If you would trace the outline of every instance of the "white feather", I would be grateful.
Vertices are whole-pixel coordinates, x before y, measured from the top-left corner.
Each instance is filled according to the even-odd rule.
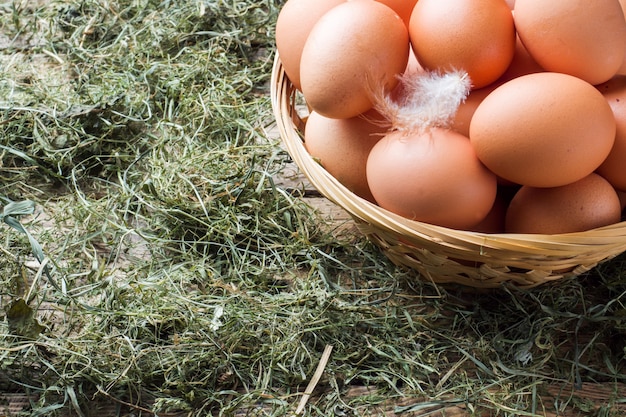
[[[468,75],[464,71],[436,72],[423,71],[418,73],[405,74],[400,77],[400,82],[404,92],[400,101],[396,101],[388,94],[382,94],[377,101],[377,110],[389,120],[395,130],[414,132],[423,132],[434,127],[448,127],[456,113],[460,104],[466,99],[471,87],[471,82]]]

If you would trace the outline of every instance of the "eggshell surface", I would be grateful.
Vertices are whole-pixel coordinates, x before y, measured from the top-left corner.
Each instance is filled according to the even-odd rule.
[[[467,229],[482,221],[493,206],[497,190],[496,177],[483,166],[477,158],[467,137],[446,129],[434,128],[424,135],[413,135],[395,131],[387,135],[376,144],[370,153],[366,168],[368,182],[372,193],[378,204],[383,208],[410,219],[452,228]]]
[[[407,26],[409,25],[410,17],[417,0],[376,0],[390,7],[400,16]]]
[[[509,202],[509,198],[506,196],[498,192],[492,208],[483,220],[471,228],[471,231],[474,231],[484,233],[503,233],[505,229],[505,217]]]
[[[594,85],[607,81],[615,75],[623,63],[626,49],[626,21],[618,0],[516,0],[514,8],[515,24],[519,37],[531,56],[547,71],[560,72],[576,76]]]
[[[470,123],[476,110],[480,104],[498,85],[490,85],[480,89],[472,90],[464,101],[459,106],[451,124],[451,128],[465,136],[469,136]]]
[[[610,106],[602,95],[595,87],[580,79],[566,74],[542,72],[518,77],[499,86],[480,103],[470,122],[470,140],[480,160],[497,175],[514,183],[536,187],[555,187],[574,182],[588,175],[600,166],[609,153],[615,140],[616,122]]]
[[[413,10],[409,26],[411,44],[419,62],[427,69],[445,71],[453,69],[461,69],[467,72],[475,89],[481,88],[493,82],[502,75],[509,65],[513,57],[516,39],[514,23],[510,7],[502,0],[419,0]]]
[[[626,75],[626,52],[624,58],[624,59],[619,69],[618,70],[617,74],[622,75]],[[622,11],[625,15],[626,17],[626,0],[619,0],[620,5],[622,9]]]
[[[516,36],[516,43],[514,56],[509,66],[502,76],[495,83],[502,83],[523,75],[545,71],[532,57],[528,52],[518,36]]]
[[[288,0],[281,9],[276,22],[275,34],[276,48],[280,56],[283,67],[292,84],[298,89],[300,89],[300,63],[302,50],[311,30],[314,25],[322,15],[332,8],[346,1],[347,0]]]
[[[601,92],[608,102],[614,114],[616,121],[616,132],[615,141],[609,154],[605,160],[596,171],[606,179],[617,189],[621,191],[626,191],[626,76],[617,76],[607,82],[596,87]]]
[[[622,211],[623,210],[626,208],[626,192],[620,191],[618,189],[617,193],[620,201]]]
[[[355,194],[372,202],[374,199],[369,189],[366,176],[366,164],[369,153],[374,145],[383,137],[386,130],[380,115],[373,112],[347,119],[334,119],[325,117],[312,111],[308,118],[305,130],[305,148],[331,175]]]
[[[373,107],[374,96],[381,91],[391,91],[398,83],[398,76],[407,67],[409,48],[408,31],[402,19],[389,7],[376,1],[368,0],[354,0],[338,5],[322,16],[311,31],[304,46],[300,64],[300,75],[302,92],[309,106],[318,113],[330,118],[347,118],[356,116],[369,110]]]
[[[506,231],[513,233],[527,233],[554,234],[580,232],[620,222],[621,212],[621,203],[616,191],[607,181],[597,174],[593,173],[588,176],[571,184],[559,187],[549,188],[539,188],[524,186],[518,191],[511,201],[506,216]]]

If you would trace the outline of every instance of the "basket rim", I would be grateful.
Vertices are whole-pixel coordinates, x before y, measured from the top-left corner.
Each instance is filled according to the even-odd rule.
[[[484,262],[485,256],[490,257],[496,252],[507,252],[508,264],[515,264],[515,259],[520,255],[540,258],[549,261],[549,257],[557,257],[556,266],[562,265],[564,259],[575,265],[596,263],[602,258],[610,257],[626,251],[626,221],[584,231],[560,234],[540,234],[488,233],[453,229],[408,219],[387,210],[354,194],[331,175],[307,153],[300,131],[303,127],[304,123],[293,106],[293,100],[297,91],[285,73],[278,53],[276,50],[272,70],[270,92],[273,111],[281,138],[288,152],[302,172],[322,195],[341,207],[366,229],[370,226],[400,235],[409,243],[427,249],[434,249],[454,256],[465,253],[469,255],[476,252],[480,255],[469,257]]]

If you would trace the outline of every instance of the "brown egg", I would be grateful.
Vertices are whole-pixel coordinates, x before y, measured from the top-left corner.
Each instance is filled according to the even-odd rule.
[[[505,230],[505,217],[509,202],[509,198],[506,198],[503,194],[497,193],[494,203],[491,209],[484,219],[469,230],[484,233],[503,233]]]
[[[491,209],[485,218],[479,223],[470,229],[471,231],[475,231],[483,233],[505,233],[505,225],[506,213],[511,200],[520,188],[520,186],[514,185],[506,185],[498,184],[496,198]]]
[[[484,99],[489,94],[497,87],[505,82],[523,75],[544,71],[530,56],[519,39],[517,37],[514,57],[504,74],[494,82],[483,88],[472,90],[464,102],[460,105],[453,121],[452,128],[462,134],[469,136],[469,128],[471,119],[477,107]]]
[[[288,0],[281,9],[277,18],[275,32],[276,48],[279,55],[286,74],[292,83],[296,88],[300,89],[300,61],[303,47],[311,29],[321,16],[335,6],[345,2],[347,0]]]
[[[470,125],[470,139],[480,160],[497,175],[514,183],[538,187],[556,187],[576,181],[588,175],[600,166],[611,150],[615,138],[616,126],[615,118],[606,100],[596,88],[583,80],[566,74],[543,72],[518,77],[499,86],[482,101],[474,113]]]
[[[300,70],[302,92],[309,106],[318,113],[330,118],[347,118],[356,116],[367,111],[373,107],[374,96],[382,91],[391,91],[399,82],[398,77],[404,70],[408,61],[409,45],[407,28],[397,14],[387,6],[376,1],[354,0],[338,5],[322,16],[311,31],[303,49]]]
[[[619,222],[621,215],[621,207],[618,195],[612,186],[599,175],[593,173],[582,179],[566,186],[551,188],[536,188],[524,186],[517,192],[510,203],[506,216],[506,231],[513,233],[526,233],[555,234],[585,231]]]
[[[474,113],[480,104],[497,86],[497,84],[489,84],[491,85],[478,89],[472,90],[467,97],[459,106],[457,111],[452,121],[451,128],[452,129],[465,136],[469,136],[470,123]]]
[[[408,27],[410,19],[411,14],[414,7],[418,0],[377,0],[393,9],[402,19]]]
[[[372,193],[378,204],[385,209],[410,219],[452,228],[467,229],[478,223],[487,215],[494,203],[497,187],[495,176],[483,166],[477,158],[467,137],[450,130],[439,128],[433,128],[422,134],[414,134],[395,131],[387,135],[374,146],[369,156],[366,169],[368,182]]]
[[[626,52],[624,58],[624,59],[620,67],[617,72],[617,74],[622,75],[626,75]],[[626,16],[626,0],[619,0],[620,5],[622,9],[622,11]]]
[[[509,66],[505,72],[496,82],[501,83],[505,82],[523,75],[545,71],[530,55],[519,38],[519,36],[516,36],[516,44],[514,56]]]
[[[475,89],[485,87],[499,78],[511,63],[515,48],[515,30],[512,14],[508,5],[503,0],[419,0],[413,10],[409,26],[411,43],[418,60],[426,69],[447,71],[453,69],[461,69],[467,72]]]
[[[425,71],[421,66],[413,53],[411,48],[409,48],[409,53],[407,65],[403,72],[403,76],[412,77],[419,77]],[[407,100],[407,96],[408,92],[404,83],[400,82],[389,94],[392,99],[397,102],[402,102]],[[376,100],[375,106],[380,103]]]
[[[597,87],[607,100],[614,114],[616,121],[616,132],[615,141],[609,154],[605,160],[596,171],[610,182],[615,188],[621,191],[626,191],[626,76],[617,76],[609,81],[598,86]]]
[[[531,56],[547,71],[560,72],[576,76],[592,84],[606,82],[616,74],[624,59],[626,48],[626,22],[618,0],[516,0],[514,10],[515,24],[520,38]]]
[[[373,111],[371,111],[363,115],[347,119],[334,119],[325,117],[312,111],[307,120],[304,137],[306,150],[334,177],[351,191],[357,195],[374,203],[374,199],[370,191],[366,177],[366,163],[370,150],[384,135],[387,129],[381,116]]]
[[[619,198],[622,211],[626,208],[626,192],[620,191],[618,189],[617,193]]]

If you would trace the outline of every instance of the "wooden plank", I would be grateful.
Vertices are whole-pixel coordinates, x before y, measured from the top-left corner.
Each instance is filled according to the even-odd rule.
[[[302,173],[297,165],[293,161],[286,164],[280,175],[273,179],[277,186],[295,194],[299,193],[304,201],[319,212],[329,223],[329,227],[332,229],[336,227],[338,231],[344,232],[348,231],[358,233],[349,214],[344,209],[322,196],[310,182]],[[279,133],[275,124],[270,124],[266,129],[266,136],[272,140],[279,140]]]
[[[548,417],[580,417],[588,415],[595,415],[600,411],[614,413],[606,415],[626,415],[626,405],[615,400],[626,398],[626,384],[620,383],[584,383],[578,388],[570,384],[562,386],[555,385],[546,387],[547,392],[538,397],[536,415]],[[440,409],[433,407],[417,410],[421,404],[427,404],[431,401],[425,399],[407,398],[403,400],[395,398],[381,404],[371,405],[365,404],[356,407],[356,412],[363,416],[372,415],[390,417],[418,417],[422,416],[437,417],[463,417],[471,415],[488,417],[492,415],[491,411],[470,410],[468,405],[461,404],[444,406]],[[31,400],[36,402],[36,398],[20,394],[0,394],[0,417],[7,417],[28,411]],[[103,398],[94,401],[92,409],[100,411],[93,417],[114,415],[115,409],[120,406],[130,414],[134,411],[141,410],[144,415],[150,408],[150,404],[144,404],[133,407],[127,403],[117,403],[110,398]],[[346,402],[359,397],[378,396],[376,390],[366,386],[354,386],[345,393],[343,398]],[[158,413],[162,417],[183,417],[190,413],[173,411],[168,413]],[[252,410],[242,409],[235,414],[241,416],[249,415]],[[254,409],[265,409],[270,412],[272,407],[259,404]],[[398,408],[407,410],[412,406],[416,406],[416,411],[397,412]],[[317,398],[324,395],[323,391],[316,392]],[[316,397],[312,397],[309,402],[314,403]],[[73,415],[68,411],[67,416]],[[511,412],[517,411],[512,408]]]
[[[554,385],[547,387],[546,392],[538,397],[536,415],[548,417],[580,417],[590,415],[594,415],[601,410],[605,412],[609,411],[615,415],[626,415],[626,405],[615,401],[626,398],[626,384],[620,383],[611,384],[591,383],[585,383],[577,388],[570,384],[563,386]],[[437,417],[492,416],[492,411],[470,410],[468,405],[457,404],[457,405],[444,406],[440,409],[426,407],[421,410],[417,411],[420,405],[428,405],[429,401],[425,403],[417,399],[408,399],[402,401],[395,400],[369,408],[365,406],[360,408],[364,415],[383,415],[387,417],[401,416],[406,417],[418,417],[422,416]],[[345,397],[355,397],[367,395],[375,395],[375,391],[365,387],[353,387]],[[416,411],[397,413],[398,406],[404,410],[409,410],[411,406],[417,406]],[[508,411],[512,413],[518,410],[512,409]]]
[[[32,398],[28,396],[21,394],[4,393],[0,395],[0,417],[8,417],[17,415],[29,409],[31,399],[36,401],[36,398]]]

